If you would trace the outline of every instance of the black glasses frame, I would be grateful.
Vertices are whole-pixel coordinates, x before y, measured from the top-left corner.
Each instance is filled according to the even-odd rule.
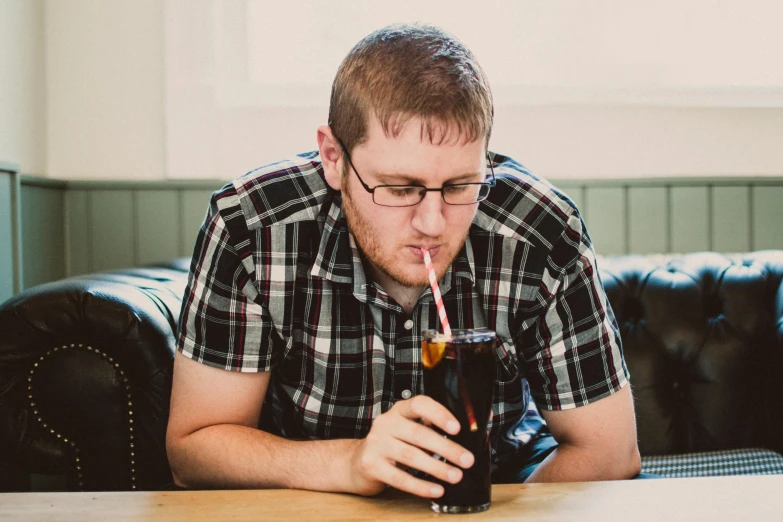
[[[487,154],[487,162],[490,168],[491,176],[491,181],[468,183],[457,183],[445,185],[439,188],[429,188],[420,184],[404,184],[394,185],[382,184],[371,187],[364,182],[353,163],[350,155],[340,139],[335,136],[336,140],[340,146],[346,157],[350,166],[355,173],[363,188],[372,195],[374,203],[380,206],[395,208],[401,208],[418,205],[424,198],[427,192],[440,192],[441,197],[445,204],[457,206],[471,205],[482,201],[488,197],[489,190],[496,185],[496,181],[492,162]],[[407,205],[386,205],[379,203],[375,200],[375,190],[383,187],[395,188],[410,187],[414,187],[422,189],[421,196],[418,202]],[[444,190],[449,187],[470,186],[476,185],[486,186],[489,187],[484,198],[468,203],[450,203],[446,201]]]

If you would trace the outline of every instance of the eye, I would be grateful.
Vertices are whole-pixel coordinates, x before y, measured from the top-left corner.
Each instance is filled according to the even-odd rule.
[[[419,190],[419,187],[409,186],[402,186],[400,187],[385,187],[390,194],[395,197],[399,197],[403,198],[412,196],[417,194]]]
[[[450,194],[456,195],[465,192],[469,189],[470,185],[459,184],[457,185],[448,185],[444,187],[444,191]]]

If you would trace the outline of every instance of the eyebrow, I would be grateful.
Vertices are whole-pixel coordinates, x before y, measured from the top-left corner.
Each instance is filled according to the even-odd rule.
[[[397,174],[377,173],[375,176],[377,182],[382,185],[411,185],[409,184],[426,186],[425,180],[406,174]],[[443,185],[458,183],[466,183],[473,179],[480,177],[482,173],[480,172],[474,172],[456,176],[445,181]]]

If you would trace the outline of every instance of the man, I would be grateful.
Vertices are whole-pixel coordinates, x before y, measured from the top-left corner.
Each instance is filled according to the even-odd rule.
[[[494,115],[488,81],[468,50],[451,37],[432,27],[394,25],[367,36],[352,50],[341,65],[333,85],[328,126],[317,129],[318,150],[250,172],[215,193],[197,241],[182,310],[167,439],[168,454],[176,484],[186,487],[263,488],[280,487],[374,495],[389,485],[423,497],[439,497],[444,491],[426,475],[455,483],[473,463],[474,456],[432,428],[455,434],[460,425],[446,409],[423,394],[419,332],[439,325],[420,249],[430,250],[452,328],[489,327],[499,335],[491,437],[496,481],[568,481],[631,478],[640,470],[631,392],[616,325],[596,271],[594,254],[579,214],[568,198],[509,158],[486,151]],[[528,433],[538,417],[527,405],[531,394],[549,427]]]

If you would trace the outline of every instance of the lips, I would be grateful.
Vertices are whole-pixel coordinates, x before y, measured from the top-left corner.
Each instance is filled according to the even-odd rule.
[[[428,250],[431,258],[435,257],[441,248],[440,245],[436,246],[409,245],[408,248],[412,250],[414,254],[419,257],[423,258],[423,253],[422,249]]]

